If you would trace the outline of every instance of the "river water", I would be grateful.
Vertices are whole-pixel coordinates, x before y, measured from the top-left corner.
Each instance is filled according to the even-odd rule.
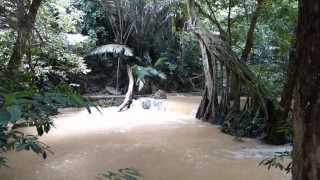
[[[82,109],[73,109],[63,110],[61,115],[55,117],[56,128],[46,135],[39,139],[49,145],[54,153],[45,160],[29,152],[9,153],[8,155],[10,168],[0,169],[0,180],[95,180],[99,174],[111,169],[115,170],[128,167],[137,169],[143,175],[145,180],[286,180],[291,178],[278,170],[268,170],[264,167],[258,167],[258,163],[264,158],[278,151],[282,151],[290,147],[284,146],[269,146],[261,144],[256,140],[246,139],[242,142],[237,141],[232,137],[221,133],[217,127],[195,120],[193,116],[201,97],[185,97],[171,97],[167,100],[152,101],[152,107],[148,110],[141,108],[141,100],[136,102],[130,110],[120,113],[116,112],[116,108],[107,108],[99,112],[95,111],[91,114]],[[25,129],[26,132],[33,133],[31,129]]]

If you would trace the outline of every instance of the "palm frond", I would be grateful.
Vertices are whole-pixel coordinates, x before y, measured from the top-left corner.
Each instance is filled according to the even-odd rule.
[[[137,79],[143,79],[147,77],[153,78],[156,77],[162,79],[166,79],[166,75],[163,72],[159,71],[152,67],[148,67],[136,66],[134,70],[135,76],[136,74]]]
[[[96,48],[88,54],[89,56],[100,55],[110,54],[123,55],[130,57],[134,56],[134,54],[132,49],[125,45],[117,44],[107,44],[109,45],[104,45]]]
[[[142,89],[145,83],[145,79],[148,77],[151,78],[155,78],[166,79],[166,75],[162,72],[155,69],[156,68],[148,67],[136,66],[134,69],[134,73],[137,80],[138,87],[139,91]]]

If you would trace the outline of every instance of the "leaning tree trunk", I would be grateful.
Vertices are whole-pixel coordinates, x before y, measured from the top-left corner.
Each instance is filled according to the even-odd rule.
[[[134,84],[133,68],[131,66],[127,65],[127,70],[129,81],[128,89],[123,102],[119,107],[118,110],[120,112],[127,108],[130,108],[130,106],[132,103],[133,98],[134,94],[134,86],[135,82]]]
[[[297,40],[297,57],[299,70],[298,71],[297,85],[295,89],[294,106],[294,118],[293,125],[294,135],[293,158],[293,180],[320,180],[320,133],[319,129],[320,125],[320,2],[313,0],[299,0],[299,7],[298,33]]]
[[[206,47],[204,43],[200,38],[199,41],[200,46],[201,50],[202,56],[202,61],[205,78],[205,87],[200,105],[196,114],[196,118],[206,121],[212,121],[213,123],[215,116],[215,110],[216,106],[215,102],[216,88],[216,82],[215,84],[216,77],[215,68],[215,64],[212,60],[210,55],[209,55]]]
[[[193,28],[197,27],[198,20],[197,15],[195,8],[195,2],[192,0],[186,0],[188,8],[188,11],[191,21],[190,25],[198,39],[201,50],[202,56],[202,60],[203,68],[205,76],[205,90],[204,88],[202,99],[197,112],[196,114],[196,118],[206,121],[214,121],[215,115],[215,106],[216,84],[215,82],[216,78],[215,67],[215,63],[213,60],[214,56],[211,56],[206,45],[206,44],[201,37]]]

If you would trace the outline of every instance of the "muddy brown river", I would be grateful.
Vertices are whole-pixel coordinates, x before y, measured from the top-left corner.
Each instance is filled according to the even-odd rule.
[[[82,109],[78,110],[73,109],[63,110],[62,114],[54,118],[56,128],[40,139],[49,145],[54,153],[45,160],[29,152],[9,153],[8,155],[10,168],[0,169],[0,180],[93,180],[97,179],[98,174],[110,169],[114,170],[129,167],[137,169],[143,176],[145,180],[288,180],[289,176],[277,170],[268,170],[264,167],[258,167],[258,163],[264,158],[289,147],[285,146],[269,146],[261,144],[256,140],[246,139],[242,142],[237,141],[232,137],[221,133],[217,127],[198,121],[193,118],[194,113],[200,101],[200,97],[169,97],[168,100],[152,102],[154,107],[148,110],[142,109],[140,101],[136,102],[130,110],[120,113],[116,112],[116,108],[104,108],[101,113],[95,111],[91,114]],[[26,129],[30,134],[33,130]]]

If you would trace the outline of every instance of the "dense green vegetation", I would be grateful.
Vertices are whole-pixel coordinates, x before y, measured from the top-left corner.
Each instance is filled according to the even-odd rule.
[[[6,166],[5,152],[14,151],[29,150],[41,155],[45,158],[50,150],[47,145],[37,140],[39,136],[48,133],[54,124],[51,117],[58,114],[58,109],[66,107],[87,107],[89,111],[89,102],[78,93],[77,87],[72,86],[73,79],[84,74],[88,71],[80,56],[81,51],[73,51],[66,46],[62,33],[72,31],[75,27],[76,22],[80,17],[76,13],[65,16],[59,15],[58,8],[62,6],[54,1],[44,1],[38,11],[33,13],[38,14],[35,23],[28,28],[27,24],[24,24],[25,16],[33,16],[31,9],[36,7],[36,1],[31,4],[23,4],[26,2],[6,1],[1,4],[0,45],[1,68],[0,75],[1,82],[0,87],[0,97],[1,101],[0,106],[0,153],[1,161],[0,166]],[[19,127],[29,126],[34,127],[37,131],[38,136],[25,134],[19,130]],[[17,48],[21,48],[17,51],[24,51],[20,57],[15,57],[15,52]],[[26,31],[32,32],[30,37],[23,36],[19,37],[20,34],[26,33]],[[21,62],[21,65],[15,65],[10,68],[10,62]],[[16,11],[20,13],[13,17],[10,16]],[[25,47],[19,46],[23,41]],[[28,38],[23,40],[20,38]]]
[[[300,4],[294,0],[134,0],[2,0],[0,6],[0,167],[6,165],[5,153],[9,151],[30,150],[45,157],[49,151],[48,146],[39,141],[37,137],[49,132],[54,123],[51,117],[59,113],[59,108],[72,107],[86,107],[89,112],[91,103],[82,95],[121,95],[126,94],[124,102],[119,106],[119,111],[129,108],[133,98],[137,95],[150,95],[160,89],[169,92],[197,92],[203,95],[196,117],[201,120],[220,125],[223,132],[236,136],[258,138],[269,144],[284,144],[292,141],[294,131],[302,137],[309,138],[313,135],[305,135],[306,128],[311,128],[309,121],[315,120],[319,110],[319,92],[319,63],[315,60],[320,57],[313,51],[319,51],[319,9],[310,10],[315,25],[310,25],[304,17],[310,15],[301,13],[298,17],[298,10],[305,1],[303,8],[312,6],[312,0],[300,0]],[[18,128],[26,126],[35,127],[39,136],[23,134]],[[301,129],[292,127],[294,118],[300,128],[303,124],[299,120],[304,119],[308,122]],[[294,94],[298,97],[295,111],[291,110]],[[304,105],[309,106],[305,109],[310,115],[306,116],[299,114]],[[299,33],[311,34],[314,40],[303,37]],[[306,100],[299,94],[302,90],[306,90]],[[303,59],[310,56],[310,64],[305,64]],[[303,143],[299,143],[305,154],[309,148],[304,148]],[[303,82],[304,75],[314,79]],[[272,159],[263,163],[270,165],[276,160]],[[302,159],[296,159],[295,163],[302,163]],[[306,45],[305,39],[311,42],[310,46]],[[297,27],[298,22],[304,24]],[[318,8],[320,3],[314,3]],[[303,177],[299,174],[293,177]],[[296,87],[301,91],[295,92]],[[303,25],[308,26],[305,31]],[[303,170],[308,171],[308,166]]]

